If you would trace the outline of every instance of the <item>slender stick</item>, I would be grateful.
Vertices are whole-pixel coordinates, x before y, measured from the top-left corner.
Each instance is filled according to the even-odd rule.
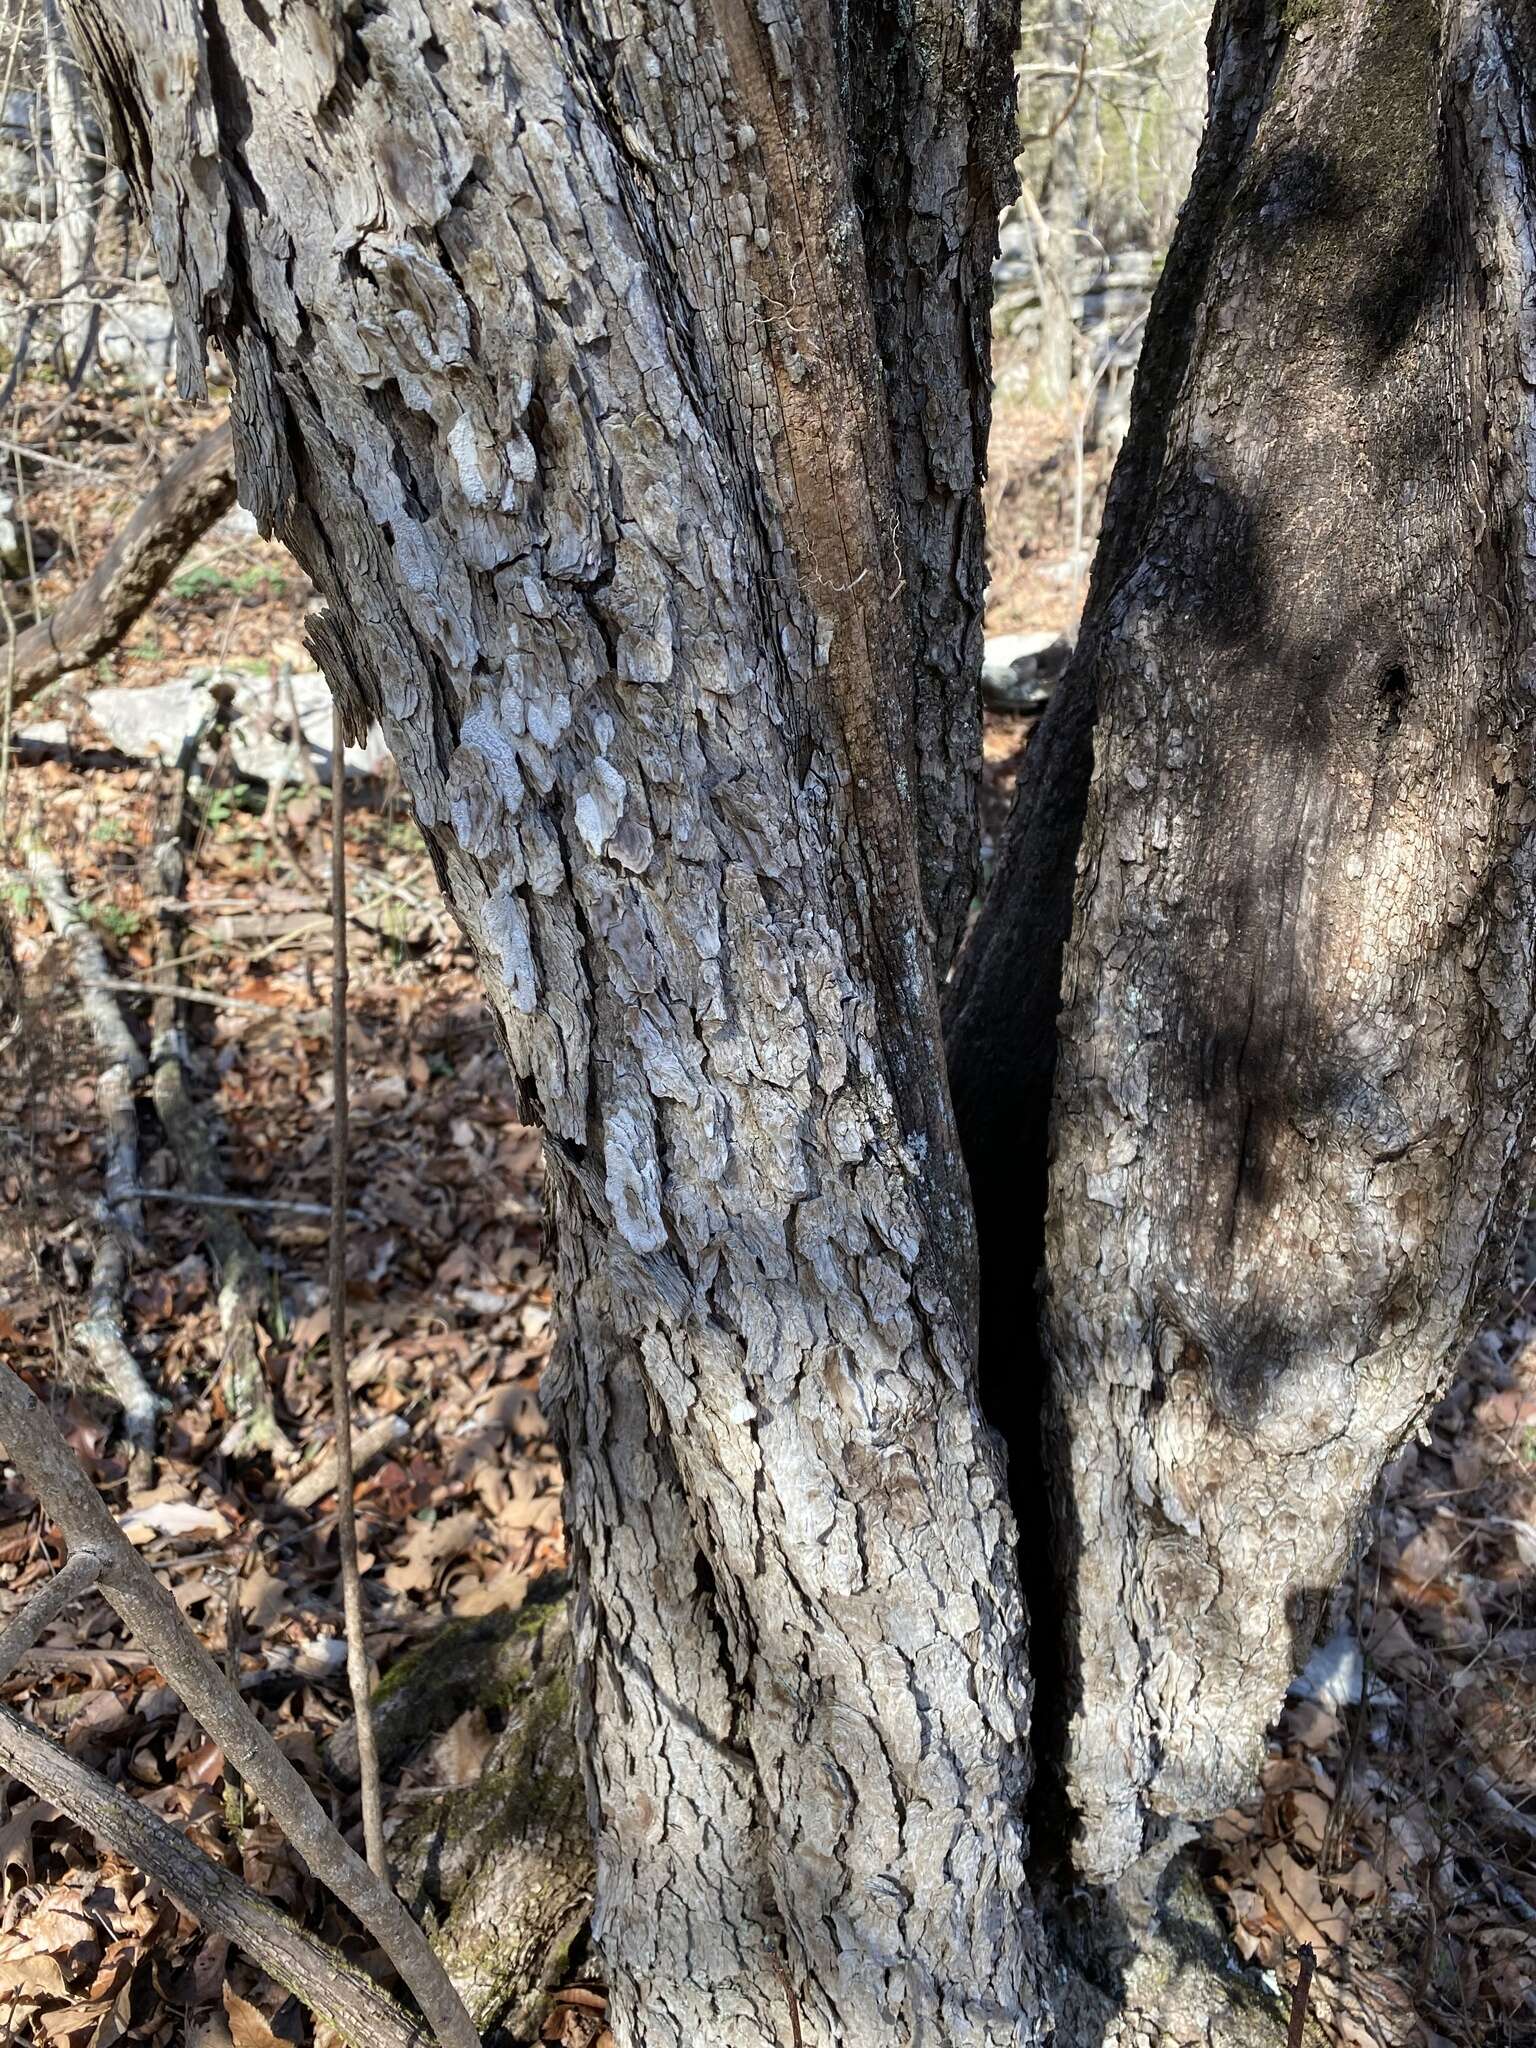
[[[128,1191],[139,1201],[172,1203],[192,1208],[239,1210],[257,1213],[284,1214],[327,1221],[333,1213],[328,1203],[215,1193],[179,1186],[162,1189],[135,1187]],[[347,1215],[354,1220],[362,1218],[363,1211],[349,1210]]]
[[[11,1710],[0,1706],[0,1765],[90,1832],[112,1852],[141,1867],[178,1900],[202,1925],[225,1937],[332,2026],[355,2048],[419,2048],[428,2036],[376,1983],[351,1967],[335,1950],[312,1936],[133,1797],[73,1757]]]
[[[346,1215],[348,1170],[347,957],[344,736],[340,709],[334,707],[331,765],[333,966],[331,1026],[333,1083],[331,1220],[330,1225],[330,1357],[338,1526],[349,1683],[357,1726],[361,1800],[368,1863],[383,1882],[390,1879],[384,1835],[380,1772],[371,1705],[372,1685],[367,1655],[355,1511],[350,1396],[347,1378]]]
[[[151,1017],[152,1098],[162,1126],[179,1164],[181,1188],[141,1194],[142,1200],[176,1200],[212,1212],[202,1231],[219,1273],[217,1305],[222,1344],[217,1383],[230,1420],[219,1447],[225,1456],[244,1458],[265,1450],[280,1462],[290,1462],[295,1452],[277,1420],[274,1398],[262,1357],[261,1324],[268,1292],[268,1276],[261,1257],[236,1213],[240,1205],[224,1195],[217,1148],[208,1121],[195,1102],[191,1085],[191,1058],[181,998],[188,858],[189,796],[202,743],[209,733],[223,734],[229,706],[222,704],[183,741],[165,794],[156,839],[148,858],[148,877],[157,891],[157,980],[166,992],[155,997]]]
[[[175,1600],[128,1540],[84,1473],[56,1425],[17,1375],[0,1363],[0,1440],[28,1486],[61,1530],[72,1553],[83,1548],[100,1556],[102,1592],[201,1725],[219,1745],[313,1873],[354,1913],[388,1955],[445,2048],[482,2048],[476,2031],[437,1954],[399,1900],[340,1836],[317,1799],[188,1624]]]
[[[86,1548],[74,1551],[56,1574],[33,1594],[0,1634],[0,1682],[4,1681],[24,1656],[35,1646],[46,1627],[78,1596],[89,1589],[100,1577],[102,1560],[99,1554]]]
[[[337,1486],[338,1462],[334,1446],[279,1496],[279,1504],[289,1512],[304,1512],[314,1507]],[[407,1438],[411,1432],[403,1416],[393,1414],[382,1418],[363,1430],[353,1444],[353,1473],[363,1468],[382,1451]]]
[[[162,998],[174,996],[178,1001],[270,1017],[275,1021],[289,1024],[307,1035],[316,1035],[324,1029],[324,1013],[292,1010],[282,1005],[249,998],[238,998],[211,991],[103,975],[89,983],[90,989]]]
[[[1302,1944],[1299,1950],[1299,1974],[1294,1988],[1287,2043],[1287,2048],[1302,2048],[1305,2030],[1310,1990],[1316,1966],[1315,1952],[1309,1944]]]

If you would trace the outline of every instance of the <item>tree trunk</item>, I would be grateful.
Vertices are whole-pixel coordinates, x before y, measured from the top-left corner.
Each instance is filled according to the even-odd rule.
[[[1023,1876],[1028,1684],[1011,1524],[997,1450],[975,1403],[970,1215],[936,1048],[936,1002],[913,831],[914,693],[890,435],[825,0],[766,9],[435,0],[346,20],[319,5],[109,8],[74,0],[76,27],[171,268],[184,363],[197,364],[206,319],[232,357],[241,496],[291,544],[329,603],[314,642],[353,724],[380,715],[451,899],[478,952],[508,1057],[547,1136],[567,1341],[548,1387],[568,1463],[582,1720],[599,1857],[596,1923],[623,2041],[754,2044],[817,2040],[1018,2044],[1044,2037],[1043,1958]]]
[[[971,909],[979,849],[980,695],[986,576],[981,496],[991,418],[991,302],[999,216],[1017,192],[1012,67],[1018,32],[1018,0],[985,0],[963,7],[935,0],[843,0],[854,200],[859,210],[884,379],[902,545],[902,582],[912,639],[916,776],[912,789],[913,824],[936,964],[941,973],[955,951]]]
[[[939,626],[971,656],[975,592],[943,588],[942,551],[972,571],[981,399],[940,419],[912,337],[932,342],[936,399],[969,387],[1001,143],[987,100],[1000,17],[957,31],[946,8],[799,0],[418,0],[347,17],[327,5],[69,0],[81,46],[153,219],[192,372],[208,329],[232,358],[241,496],[293,547],[328,602],[313,639],[352,725],[382,719],[549,1157],[564,1339],[547,1387],[567,1461],[579,1710],[597,1852],[596,1924],[622,2042],[1019,2044],[1048,2038],[1047,1961],[1024,1876],[1029,1686],[1011,1515],[976,1396],[972,1217],[935,1045],[936,983],[967,861],[959,804],[915,827],[920,790],[956,758]],[[985,1362],[995,1410],[1015,1406],[1023,1490],[1054,1506],[1067,1628],[1046,1647],[1073,1683],[1069,1776],[1086,1874],[1157,1873],[1180,1819],[1233,1797],[1381,1461],[1424,1410],[1506,1232],[1499,1207],[1521,1164],[1533,1036],[1523,767],[1529,404],[1519,340],[1531,32],[1505,4],[1437,22],[1429,0],[1230,0],[1217,19],[1213,123],[1157,309],[1078,662],[1031,755],[1004,875],[952,1002],[957,1084],[985,1237]],[[1044,1369],[1029,1377],[1027,1274],[1042,1243],[1050,1272]],[[1063,2022],[1071,2040],[1113,2039],[1113,2001]],[[1048,1213],[1041,1160],[1050,1087],[1057,1128]]]
[[[96,228],[97,174],[90,137],[88,110],[79,70],[60,17],[58,0],[43,0],[45,79],[50,129],[50,142],[56,188],[61,332],[66,370],[73,374],[92,338],[93,301],[91,283]]]
[[[1024,1314],[1018,1247],[995,1204],[1011,1145],[1033,1158],[1051,1066],[1055,986],[1041,959],[1063,936],[1074,855],[1077,887],[1063,975],[1046,1255],[1044,1421],[1072,1715],[1068,1755],[1080,1870],[1114,1878],[1182,1820],[1216,1812],[1240,1793],[1382,1467],[1441,1390],[1524,1201],[1536,1038],[1529,723],[1533,571],[1531,298],[1536,37],[1523,7],[1234,0],[1217,11],[1211,128],[1156,309],[1079,655],[1016,813],[1004,875],[951,1007],[959,1112],[984,1223],[985,1377],[997,1408],[1037,1400],[998,1341],[1007,1302]],[[1021,1035],[1033,1065],[1012,1075],[1011,1129],[975,1071]],[[1039,1188],[1020,1193],[1019,1232],[1039,1244]]]

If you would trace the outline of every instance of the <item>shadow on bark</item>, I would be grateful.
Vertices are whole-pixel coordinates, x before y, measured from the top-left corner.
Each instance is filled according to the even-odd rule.
[[[1056,2024],[1061,2048],[1286,2048],[1289,2025],[1288,2002],[1267,1989],[1255,1973],[1238,1968],[1218,1910],[1200,1872],[1198,1852],[1187,1848],[1164,1860],[1148,1899],[1115,1899],[1093,1887],[1066,1893],[1041,1892],[1040,1905],[1062,1965]],[[1322,2041],[1322,2033],[1309,2027],[1303,2038],[1309,2044]]]

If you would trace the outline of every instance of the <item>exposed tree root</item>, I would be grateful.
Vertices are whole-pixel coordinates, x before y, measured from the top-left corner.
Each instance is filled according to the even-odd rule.
[[[562,1581],[555,1581],[518,1614],[450,1625],[399,1663],[375,1696],[375,1717],[382,1764],[391,1771],[473,1705],[505,1718],[505,1726],[475,1783],[447,1791],[394,1838],[391,1847],[408,1903],[439,1918],[433,1942],[481,2031],[507,2041],[531,2041],[585,1931],[592,1898],[593,1860],[584,1786],[571,1713],[569,1632]],[[355,1739],[350,1728],[339,1731],[325,1754],[328,1768],[348,1782],[356,1776]]]
[[[390,1774],[472,1707],[506,1715],[506,1726],[476,1783],[446,1792],[396,1836],[391,1846],[409,1904],[440,1915],[434,1943],[482,2032],[513,2043],[535,2040],[552,1991],[584,1939],[592,1895],[592,1853],[584,1790],[571,1713],[568,1627],[562,1581],[519,1613],[450,1624],[397,1663],[374,1698],[382,1765]],[[1040,1898],[1059,1964],[1055,1990],[1060,2048],[1288,2048],[1288,2005],[1252,1971],[1240,1968],[1191,1849],[1148,1859],[1154,1867],[1130,1874],[1113,1900],[1097,1889]],[[351,1728],[344,1725],[325,1751],[326,1766],[342,1783],[356,1782],[356,1752]],[[1309,2027],[1309,2045],[1324,2038]]]

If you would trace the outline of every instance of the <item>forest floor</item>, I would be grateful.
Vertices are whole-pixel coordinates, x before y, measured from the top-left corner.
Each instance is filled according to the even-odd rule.
[[[1233,1932],[1233,1964],[1291,1981],[1304,1942],[1320,1956],[1312,2016],[1338,2042],[1501,2047],[1536,2037],[1536,1259],[1503,1297],[1426,1434],[1387,1475],[1359,1571],[1336,1599],[1332,1695],[1289,1705],[1251,1803],[1207,1832],[1207,1864]],[[96,1065],[69,967],[17,851],[28,833],[45,839],[123,981],[154,984],[159,911],[142,864],[171,784],[168,767],[33,751],[10,768],[0,907],[22,983],[20,1030],[0,1061],[0,1345],[51,1406],[85,1465],[210,1646],[237,1661],[243,1685],[281,1744],[350,1830],[357,1810],[325,1777],[321,1745],[346,1718],[334,1495],[299,1513],[284,1498],[329,1443],[325,1225],[256,1206],[244,1218],[271,1271],[263,1363],[291,1456],[231,1456],[207,1213],[171,1198],[146,1204],[146,1243],[126,1300],[128,1344],[167,1405],[153,1486],[131,1487],[109,1404],[79,1386],[68,1333],[84,1312],[91,1216],[102,1192]],[[427,856],[399,793],[373,788],[348,817],[352,1146],[347,1316],[357,1427],[396,1417],[396,1437],[357,1482],[373,1658],[384,1669],[448,1617],[514,1609],[563,1556],[558,1465],[539,1406],[539,1371],[552,1339],[537,1140],[521,1126],[464,941],[441,908]],[[255,1203],[328,1200],[329,828],[321,791],[247,788],[222,755],[208,768],[190,857],[183,962],[195,1097],[218,1135],[226,1186]],[[280,1989],[21,1787],[0,1779],[0,2038],[33,2048],[111,2048],[119,2042],[253,2048],[312,2039],[305,2015]],[[0,1695],[361,1959],[368,1957],[272,1827],[226,1811],[222,1759],[94,1596],[67,1613]],[[209,539],[98,680],[131,685],[214,669],[310,667],[299,643],[307,590],[289,558],[243,533],[238,518]],[[28,472],[29,516],[61,541],[40,593],[45,609],[76,580],[147,482],[147,452],[196,431],[179,412],[87,398],[61,410],[54,411]],[[992,486],[998,631],[1071,626],[1082,592],[1061,485],[1059,428],[1015,405],[1000,408]],[[56,1567],[58,1533],[0,1465],[0,1623]],[[496,1730],[475,1708],[386,1787],[390,1825],[407,1820],[430,1790],[474,1779]],[[988,730],[989,802],[1000,814],[1028,725],[1007,719]],[[547,2038],[597,2048],[604,2027],[589,1989],[552,2011]],[[21,720],[62,721],[72,741],[96,747],[76,678]],[[173,1197],[177,1163],[144,1105],[142,1179]],[[142,1037],[150,998],[122,996]]]

